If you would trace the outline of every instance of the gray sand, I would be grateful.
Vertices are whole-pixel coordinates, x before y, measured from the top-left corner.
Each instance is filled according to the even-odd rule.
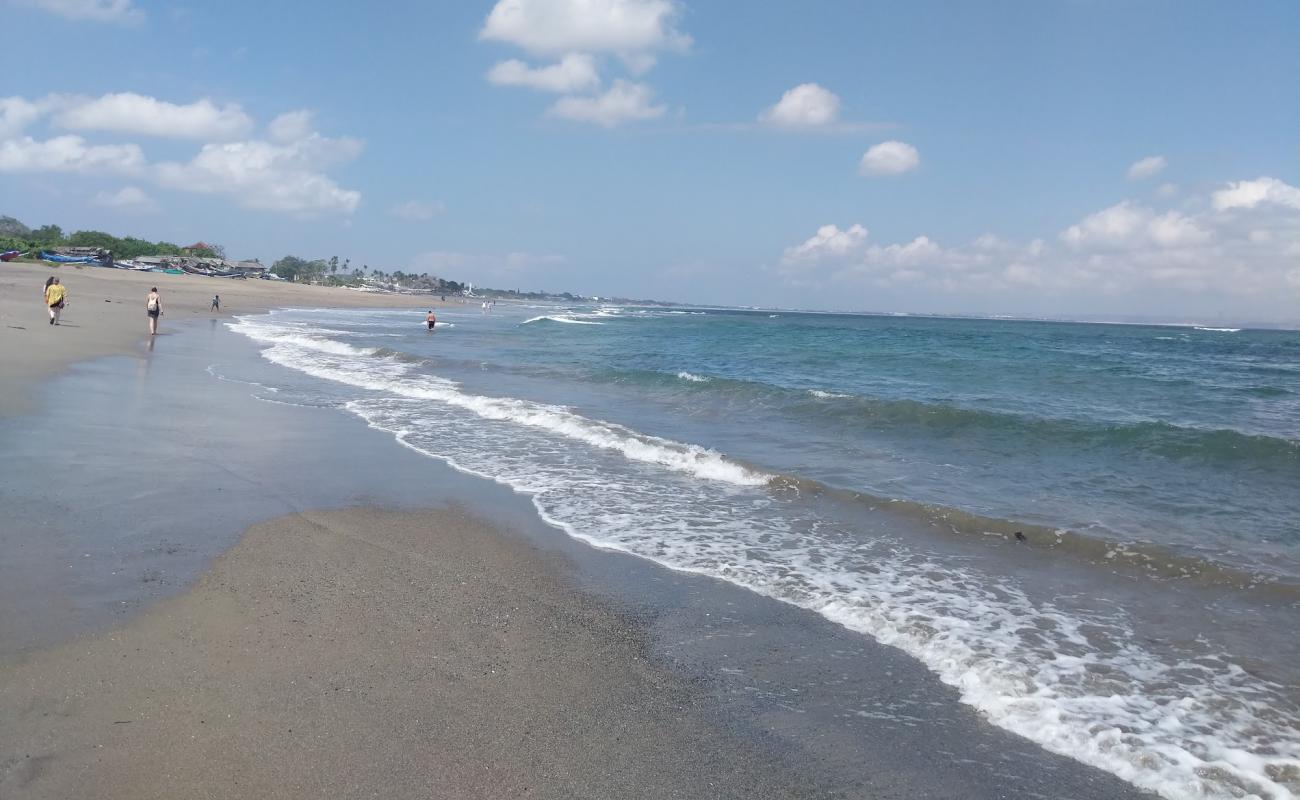
[[[0,796],[16,798],[335,797],[783,797],[823,795],[800,772],[724,731],[693,709],[698,690],[647,660],[646,646],[635,627],[568,585],[555,558],[540,558],[530,545],[456,514],[353,510],[296,514],[254,527],[185,595],[162,602],[122,627],[25,657],[0,669]]]

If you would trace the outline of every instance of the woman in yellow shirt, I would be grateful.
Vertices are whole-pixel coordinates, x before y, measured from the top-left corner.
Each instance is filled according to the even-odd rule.
[[[46,288],[45,300],[48,307],[50,325],[60,325],[59,320],[67,295],[66,288],[62,286],[57,277]]]

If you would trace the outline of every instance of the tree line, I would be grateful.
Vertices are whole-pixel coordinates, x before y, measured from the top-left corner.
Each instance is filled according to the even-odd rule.
[[[111,251],[115,259],[132,259],[140,256],[155,255],[183,255],[188,253],[179,245],[164,241],[155,242],[130,236],[120,238],[101,231],[87,230],[77,231],[66,235],[59,225],[50,224],[31,229],[12,217],[0,217],[0,251],[12,250],[29,251],[34,258],[43,250],[49,250],[61,247],[97,247]],[[210,248],[202,248],[188,251],[189,255],[205,257],[224,257],[224,251],[218,244]]]

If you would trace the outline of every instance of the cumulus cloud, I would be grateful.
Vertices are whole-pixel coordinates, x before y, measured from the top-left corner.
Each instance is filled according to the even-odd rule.
[[[552,116],[583,122],[593,123],[608,128],[613,128],[625,122],[654,119],[665,115],[666,106],[653,104],[653,91],[649,86],[620,79],[615,81],[611,88],[602,94],[592,97],[572,96],[562,98],[552,105],[548,112]]]
[[[1119,249],[1152,244],[1162,247],[1175,247],[1205,243],[1212,235],[1193,220],[1176,211],[1170,211],[1159,215],[1150,209],[1129,201],[1124,201],[1087,217],[1079,223],[1068,228],[1061,235],[1062,240],[1075,249]]]
[[[1219,210],[1225,210],[1237,208],[1253,209],[1258,206],[1272,204],[1300,210],[1300,188],[1289,185],[1279,179],[1268,177],[1261,177],[1254,180],[1236,181],[1229,184],[1227,188],[1214,192],[1212,199],[1214,207]]]
[[[140,188],[133,186],[126,186],[116,192],[111,193],[104,191],[98,192],[92,200],[94,204],[127,212],[140,213],[157,211],[158,207],[157,203]]]
[[[31,101],[19,96],[0,97],[0,141],[20,134],[31,124],[48,112],[50,99]]]
[[[252,128],[252,119],[237,105],[231,103],[221,108],[206,98],[182,106],[147,96],[127,92],[105,95],[99,98],[74,101],[55,116],[55,122],[62,127],[77,130],[103,130],[154,136],[208,140],[225,140],[240,137]]]
[[[926,234],[892,244],[871,244],[860,225],[844,231],[833,225],[822,226],[812,238],[785,250],[777,273],[793,285],[831,286],[838,293],[905,287],[937,297],[947,294],[968,308],[993,301],[970,300],[983,294],[1033,299],[1033,305],[1055,297],[1082,311],[1080,296],[1200,298],[1218,310],[1234,308],[1244,316],[1296,319],[1300,282],[1300,189],[1275,178],[1231,182],[1208,196],[1193,197],[1179,209],[1156,209],[1131,200],[1094,212],[1060,232],[1055,246],[1041,239],[1018,243],[988,233],[966,243],[946,246]],[[1171,310],[1153,307],[1153,314]]]
[[[305,213],[351,213],[358,207],[361,197],[359,192],[342,188],[330,178],[317,170],[317,162],[309,154],[310,147],[302,143],[282,145],[259,140],[219,144],[207,144],[190,162],[159,164],[157,173],[159,181],[170,188],[194,192],[230,194],[242,205],[250,208]]]
[[[40,9],[69,19],[127,24],[134,24],[144,20],[144,12],[134,6],[131,0],[12,0],[15,4]]]
[[[814,235],[801,244],[787,248],[784,252],[782,262],[787,265],[793,265],[816,262],[826,258],[842,258],[858,250],[865,242],[868,236],[868,230],[859,224],[854,224],[842,231],[836,224],[828,224],[820,227]]]
[[[193,159],[184,163],[170,162],[157,165],[156,176],[161,184],[170,188],[193,192],[228,194],[245,207],[305,214],[326,213],[352,213],[359,205],[361,196],[358,191],[342,188],[320,170],[357,158],[362,148],[361,141],[347,137],[331,138],[311,132],[294,141],[274,142],[258,140],[206,144]],[[301,134],[296,122],[280,126],[279,135],[287,135],[292,130]]]
[[[838,120],[840,108],[840,100],[835,94],[815,83],[805,83],[786,91],[777,103],[762,112],[759,116],[759,121],[772,125],[783,127],[812,127],[828,125]]]
[[[300,109],[283,113],[275,117],[268,125],[268,132],[272,140],[283,143],[298,141],[310,137],[313,131],[313,124],[314,112],[306,109]]]
[[[915,169],[920,163],[919,153],[914,146],[900,141],[890,140],[873,146],[866,151],[860,162],[860,172],[864,175],[898,175]]]
[[[90,145],[81,136],[65,135],[46,140],[38,141],[29,136],[0,142],[0,172],[66,172],[89,173],[130,173],[140,170],[145,164],[144,152],[135,144]]]
[[[0,98],[0,172],[52,172],[98,174],[135,174],[170,189],[228,195],[245,207],[300,213],[352,213],[360,202],[360,192],[342,188],[322,170],[357,158],[363,143],[350,137],[327,138],[312,130],[312,113],[306,109],[287,112],[273,119],[267,128],[268,140],[241,138],[253,128],[253,120],[237,105],[218,106],[206,99],[187,104],[175,104],[132,93],[116,93],[95,99],[55,95],[32,101],[19,97]],[[139,144],[92,144],[77,135],[64,135],[45,140],[19,135],[22,129],[46,114],[54,114],[54,125],[208,140],[191,160],[149,164]],[[113,194],[100,192],[93,201],[110,207],[142,209],[153,203],[138,187],[128,187]]]
[[[600,80],[594,59],[589,54],[571,53],[566,55],[557,63],[543,67],[531,67],[523,61],[513,59],[498,63],[487,74],[488,81],[497,85],[527,87],[544,91],[563,93],[586,91],[598,87]]]
[[[408,202],[397,205],[390,209],[390,213],[399,218],[413,221],[430,219],[445,210],[443,203],[431,202],[408,201]]]
[[[1140,180],[1152,177],[1165,169],[1167,165],[1167,159],[1162,155],[1156,155],[1141,159],[1133,163],[1127,170],[1127,176],[1129,180]]]
[[[671,0],[499,0],[491,10],[479,35],[481,39],[510,43],[537,54],[548,55],[576,52],[604,52],[627,56],[635,56],[660,49],[689,47],[691,39],[676,28],[681,6]]]

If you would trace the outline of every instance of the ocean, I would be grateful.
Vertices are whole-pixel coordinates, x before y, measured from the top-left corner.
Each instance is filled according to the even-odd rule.
[[[292,309],[238,318],[230,327],[259,344],[264,358],[284,368],[250,388],[266,402],[336,408],[390,434],[397,444],[528,496],[543,519],[580,541],[722,580],[803,608],[907,653],[938,675],[993,724],[1170,798],[1300,797],[1300,333],[1286,331],[597,305],[498,305],[488,314],[475,304],[440,309],[436,332],[410,311]]]

